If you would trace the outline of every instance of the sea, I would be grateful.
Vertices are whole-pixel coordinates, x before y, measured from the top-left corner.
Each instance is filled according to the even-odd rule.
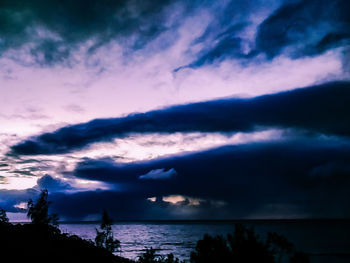
[[[202,239],[204,234],[217,235],[226,235],[234,232],[235,224],[239,223],[254,229],[255,233],[265,239],[267,232],[275,232],[284,236],[295,245],[296,249],[304,252],[309,255],[311,263],[350,263],[350,220],[241,220],[237,221],[159,221],[115,222],[113,226],[114,237],[118,239],[121,243],[121,250],[118,255],[135,260],[148,248],[156,249],[156,253],[160,255],[164,255],[172,253],[181,260],[185,260],[189,263],[190,254],[194,249],[198,240]],[[60,228],[63,233],[75,234],[85,239],[94,240],[99,224],[95,222],[82,222],[78,223],[61,223]]]

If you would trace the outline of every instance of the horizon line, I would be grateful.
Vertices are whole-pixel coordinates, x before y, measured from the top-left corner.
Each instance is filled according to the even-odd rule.
[[[278,222],[308,221],[350,221],[350,218],[266,218],[258,218],[256,219],[133,219],[113,220],[113,224],[124,223],[142,222],[147,223],[205,223],[209,223],[213,222],[222,223],[249,222],[264,222],[268,221],[273,222],[273,221]],[[58,223],[61,224],[89,224],[100,223],[102,220],[59,220]],[[31,223],[31,221],[10,221],[10,223],[15,223],[24,224]]]

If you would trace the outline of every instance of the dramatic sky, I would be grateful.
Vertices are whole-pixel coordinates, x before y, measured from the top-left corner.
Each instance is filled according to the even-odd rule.
[[[0,207],[5,208],[11,220],[22,220],[25,216],[26,204],[29,198],[36,198],[41,189],[48,189],[53,211],[58,213],[63,220],[97,219],[103,207],[116,219],[216,219],[251,218],[350,218],[350,2],[346,0],[117,0],[2,0],[0,4]]]

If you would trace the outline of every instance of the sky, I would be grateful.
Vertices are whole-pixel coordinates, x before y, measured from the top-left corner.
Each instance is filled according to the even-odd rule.
[[[346,218],[350,217],[350,79],[350,3],[346,0],[201,0],[74,0],[5,0],[0,2],[0,207],[6,210],[11,220],[25,220],[27,200],[36,198],[42,189],[48,189],[52,212],[57,212],[62,220],[96,220],[104,208],[117,220],[176,219]]]

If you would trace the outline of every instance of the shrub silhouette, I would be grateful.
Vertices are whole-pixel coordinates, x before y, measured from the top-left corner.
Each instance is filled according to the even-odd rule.
[[[295,252],[290,258],[290,263],[309,263],[310,261],[308,255],[303,252]]]
[[[285,257],[289,257],[289,261],[292,263],[307,263],[310,261],[305,253],[296,252],[295,247],[284,237],[275,233],[267,233],[267,240],[261,240],[259,236],[255,235],[254,231],[243,226],[244,225],[237,224],[233,235],[227,235],[227,238],[220,236],[213,237],[206,234],[203,239],[198,241],[194,252],[191,253],[190,262],[193,263],[214,263],[212,262],[229,263],[280,263]]]
[[[166,256],[158,255],[156,254],[156,250],[151,247],[152,248],[146,248],[145,252],[140,256],[139,257],[137,262],[140,263],[180,263],[178,258],[175,258],[173,254],[171,253]],[[184,263],[185,261],[181,262]]]
[[[9,221],[8,216],[7,218],[6,211],[4,209],[0,208],[0,223],[8,223]]]
[[[58,262],[78,262],[91,263],[95,262],[112,263],[133,263],[133,261],[116,256],[104,249],[96,247],[92,241],[85,240],[75,235],[71,235],[63,233],[58,228],[51,225],[19,224],[13,224],[9,223],[5,224],[0,224],[0,240],[1,262],[33,262],[37,263]]]
[[[8,219],[4,210],[0,208],[0,244],[1,258],[10,258],[12,262],[35,262],[37,263],[54,261],[55,262],[81,262],[88,263],[92,262],[117,263],[133,263],[134,261],[114,255],[104,248],[98,247],[90,240],[85,240],[76,235],[70,235],[66,233],[62,233],[60,229],[55,224],[57,216],[48,215],[49,202],[47,200],[48,194],[47,190],[43,190],[35,203],[31,199],[28,203],[28,215],[32,220],[32,224],[11,224]],[[105,217],[103,228],[111,229],[109,218]]]
[[[40,195],[35,204],[31,198],[28,202],[28,206],[27,217],[31,217],[32,224],[41,225],[48,225],[50,224],[54,226],[58,226],[58,218],[57,214],[52,214],[51,216],[48,212],[51,202],[48,201],[48,190],[44,189],[45,190],[42,190]]]
[[[273,232],[269,232],[268,234],[267,232],[267,244],[268,244],[271,251],[274,255],[275,261],[276,263],[280,263],[283,262],[284,257],[285,257],[291,254],[295,249],[294,245],[288,241],[285,237],[277,234],[278,233]]]
[[[97,247],[101,247],[106,249],[107,250],[112,253],[117,252],[120,247],[120,241],[114,238],[112,230],[113,219],[109,217],[109,216],[106,210],[104,210],[102,214],[102,218],[100,227],[102,231],[99,231],[97,228],[96,231],[95,243]]]
[[[179,263],[179,259],[174,257],[174,256],[171,252],[164,260],[163,262],[166,263]],[[186,261],[181,262],[183,263]]]
[[[158,260],[158,256],[155,254],[156,250],[151,247],[152,248],[146,248],[145,252],[139,257],[138,262],[141,263],[152,263],[159,262]]]

